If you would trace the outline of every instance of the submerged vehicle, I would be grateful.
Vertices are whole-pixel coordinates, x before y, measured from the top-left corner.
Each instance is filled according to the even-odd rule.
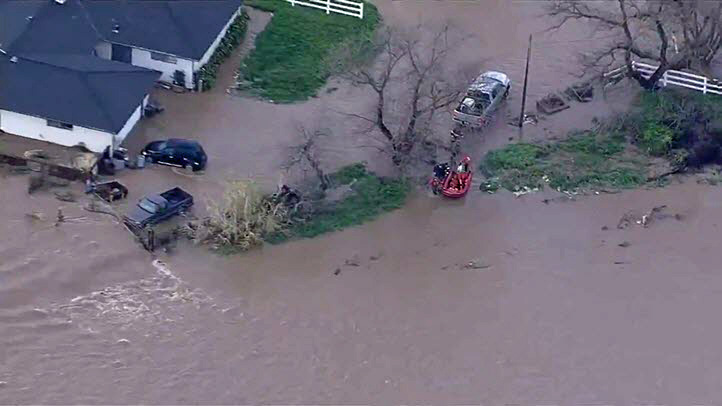
[[[467,91],[453,113],[453,121],[464,126],[477,127],[482,127],[489,121],[494,111],[500,106],[502,102],[508,95],[511,85],[510,80],[506,74],[494,71],[487,71],[476,78]]]
[[[189,209],[193,204],[193,196],[178,187],[176,187],[163,193],[145,196],[137,204],[124,218],[125,223],[136,228],[140,229],[157,224],[174,216],[182,213]]]

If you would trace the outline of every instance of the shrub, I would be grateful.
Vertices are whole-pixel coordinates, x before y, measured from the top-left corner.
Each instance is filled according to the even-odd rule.
[[[201,91],[207,91],[214,87],[216,80],[218,71],[221,65],[233,52],[242,42],[247,30],[249,17],[244,10],[232,23],[208,62],[198,71],[196,78],[196,83],[201,80],[202,86]]]
[[[226,252],[243,251],[262,244],[264,236],[280,232],[287,225],[288,214],[283,205],[274,203],[267,196],[262,194],[254,183],[247,181],[237,180],[228,182],[221,202],[209,204],[209,216],[201,222],[193,226],[191,236],[197,242],[210,244],[215,248]]]
[[[648,122],[638,140],[639,145],[649,154],[655,156],[661,156],[666,155],[669,151],[675,138],[674,133],[671,129],[657,122]]]

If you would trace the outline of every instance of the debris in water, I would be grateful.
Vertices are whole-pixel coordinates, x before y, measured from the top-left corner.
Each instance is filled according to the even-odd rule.
[[[631,245],[628,241],[624,241],[617,246],[621,247],[625,248],[630,246]]]
[[[352,266],[356,267],[360,266],[360,261],[359,263],[358,255],[353,255],[350,259],[346,259],[345,261],[345,265],[348,266]]]
[[[125,338],[121,339],[120,339],[115,343],[119,344],[124,345],[129,345],[130,343],[131,342],[127,339],[123,339]]]
[[[58,208],[57,215],[57,217],[55,225],[56,227],[58,226],[65,221],[65,216],[64,216],[61,208]]]
[[[470,261],[463,266],[464,269],[474,270],[481,269],[486,269],[491,267],[491,265],[483,264],[480,259],[475,259]]]
[[[617,225],[618,230],[619,229],[624,229],[628,227],[634,221],[635,215],[633,212],[628,212],[623,215],[620,219]]]
[[[57,199],[61,201],[68,202],[75,202],[76,200],[75,195],[70,191],[58,191],[54,192],[56,199]]]
[[[341,273],[341,269],[339,268],[338,268],[334,271],[334,275],[339,275]]]
[[[605,231],[609,229],[608,228],[607,226],[603,226],[602,225],[601,230]]]
[[[614,264],[617,265],[628,264],[628,262],[624,261],[614,261]]]
[[[537,192],[540,189],[536,188],[531,188],[527,186],[524,186],[521,190],[513,192],[514,196],[517,197],[531,193]]]
[[[6,386],[7,386],[8,382],[7,384],[7,381],[0,381],[0,388],[2,388]]]
[[[24,215],[32,220],[42,221],[45,217],[43,213],[41,212],[33,211],[35,212],[27,213]]]
[[[561,97],[558,94],[551,93],[537,102],[537,110],[545,114],[550,115],[566,109],[570,107],[568,103]]]

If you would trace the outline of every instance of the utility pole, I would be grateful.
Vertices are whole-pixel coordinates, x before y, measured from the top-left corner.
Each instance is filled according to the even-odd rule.
[[[527,54],[525,74],[523,90],[522,97],[521,111],[518,125],[520,129],[523,126],[526,100],[529,68],[529,64],[531,55],[532,37],[530,33],[529,39],[528,50]]]

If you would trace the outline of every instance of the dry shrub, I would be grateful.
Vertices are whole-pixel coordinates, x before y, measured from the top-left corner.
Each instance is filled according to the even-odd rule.
[[[194,227],[193,237],[195,241],[213,245],[216,249],[232,251],[243,251],[262,244],[264,236],[281,232],[288,223],[289,216],[286,208],[282,205],[273,202],[268,195],[264,195],[253,182],[242,180],[228,181],[222,200],[218,203],[212,201],[209,205],[209,216]]]

